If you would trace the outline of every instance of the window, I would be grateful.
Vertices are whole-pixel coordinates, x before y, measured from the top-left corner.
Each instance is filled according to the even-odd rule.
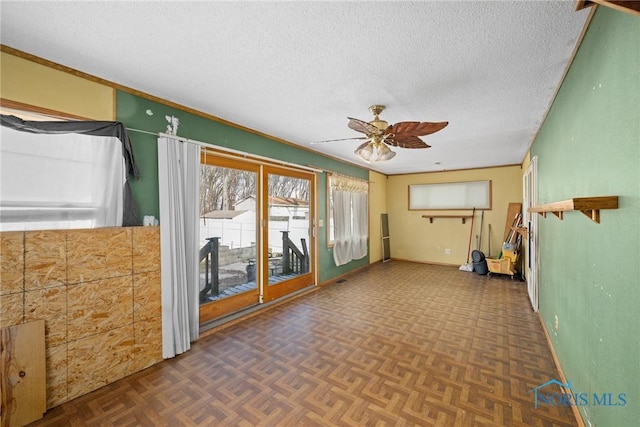
[[[331,174],[328,178],[328,199],[327,204],[328,214],[327,239],[329,243],[333,245],[333,254],[336,265],[342,265],[352,260],[363,258],[367,253],[368,229],[368,182],[357,179]]]
[[[123,218],[134,211],[126,183],[126,170],[135,170],[135,176],[137,171],[123,125],[115,122],[46,122],[24,121],[16,117],[3,115],[0,139],[0,231],[106,227],[123,225]],[[126,150],[130,155],[125,165],[123,154]]]
[[[491,209],[491,181],[472,181],[470,182],[456,182],[424,184],[413,184],[409,185],[409,210],[447,210],[470,209],[474,208],[479,209]]]

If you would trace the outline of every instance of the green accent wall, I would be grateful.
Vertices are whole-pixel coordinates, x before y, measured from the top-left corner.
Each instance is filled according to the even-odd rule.
[[[362,179],[368,180],[368,170],[351,165],[290,145],[284,144],[250,132],[240,129],[122,91],[117,91],[117,120],[123,122],[126,127],[152,133],[165,132],[168,124],[166,116],[179,117],[178,136],[208,143],[214,146],[219,146],[301,165],[312,165],[319,168]],[[140,179],[130,184],[141,215],[153,215],[159,218],[158,174],[157,161],[157,136],[129,130],[129,134],[135,157],[140,169]],[[369,256],[338,267],[334,265],[332,249],[327,248],[325,228],[321,226],[319,233],[319,270],[321,283],[365,265],[369,264]],[[317,198],[319,219],[326,220],[326,173],[320,173],[318,177]]]
[[[640,18],[605,7],[599,6],[551,109],[531,149],[532,156],[538,156],[538,200],[541,204],[578,197],[618,195],[619,210],[601,210],[601,224],[596,224],[580,212],[566,212],[563,221],[552,215],[539,221],[540,278],[539,283],[539,308],[561,365],[575,393],[587,393],[589,404],[578,407],[587,426],[636,426],[640,415],[640,60]],[[611,404],[622,403],[617,394],[625,393],[626,406],[594,404],[593,393],[600,396],[612,392]]]

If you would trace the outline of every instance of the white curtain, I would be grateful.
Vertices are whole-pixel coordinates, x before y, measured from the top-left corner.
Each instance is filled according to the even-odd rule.
[[[158,163],[161,246],[162,318],[163,358],[169,358],[189,350],[191,342],[197,339],[199,330],[198,305],[199,274],[198,269],[198,227],[200,155],[200,146],[170,138],[163,137],[158,139]]]
[[[329,184],[333,201],[334,243],[333,251],[334,261],[337,266],[343,265],[353,260],[364,258],[367,254],[368,228],[368,183],[346,177],[331,175]]]
[[[81,134],[41,134],[18,131],[2,126],[0,140],[0,230],[27,230],[107,227],[122,225],[123,201],[123,187],[126,180],[121,141],[115,137],[85,135]]]
[[[353,236],[352,259],[361,259],[367,255],[368,229],[368,197],[367,193],[361,192],[355,192],[351,195],[353,222]]]

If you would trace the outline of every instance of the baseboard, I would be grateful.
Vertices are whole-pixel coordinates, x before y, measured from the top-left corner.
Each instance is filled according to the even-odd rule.
[[[408,259],[397,258],[393,258],[390,260],[395,261],[417,263],[424,264],[441,266],[450,267],[455,267],[459,268],[461,264],[442,263],[438,262],[424,261],[420,261]]]
[[[330,279],[320,283],[319,282],[319,286],[322,287],[330,285],[344,278],[357,273],[365,269],[370,267],[372,264],[367,264],[355,269],[345,273],[338,276],[335,276]]]
[[[567,379],[554,348],[550,335],[543,319],[539,311],[536,314],[541,325],[546,339],[555,365],[560,377],[561,383],[567,384]],[[577,406],[573,405],[571,407],[578,426],[579,427],[585,427],[584,420],[583,422],[582,415]],[[562,387],[564,393],[571,394],[572,390],[568,390]]]

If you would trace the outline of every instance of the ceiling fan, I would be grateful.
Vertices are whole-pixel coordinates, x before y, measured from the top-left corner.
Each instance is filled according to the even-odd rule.
[[[357,147],[354,153],[367,162],[383,161],[393,158],[396,154],[388,146],[412,149],[430,148],[430,146],[418,137],[428,135],[441,130],[448,125],[448,122],[401,122],[391,125],[379,118],[379,114],[386,108],[382,105],[373,105],[368,108],[374,114],[374,120],[367,122],[349,117],[348,127],[365,135],[364,137],[339,139],[335,140],[320,141],[319,143],[347,140],[366,140],[363,144]]]

